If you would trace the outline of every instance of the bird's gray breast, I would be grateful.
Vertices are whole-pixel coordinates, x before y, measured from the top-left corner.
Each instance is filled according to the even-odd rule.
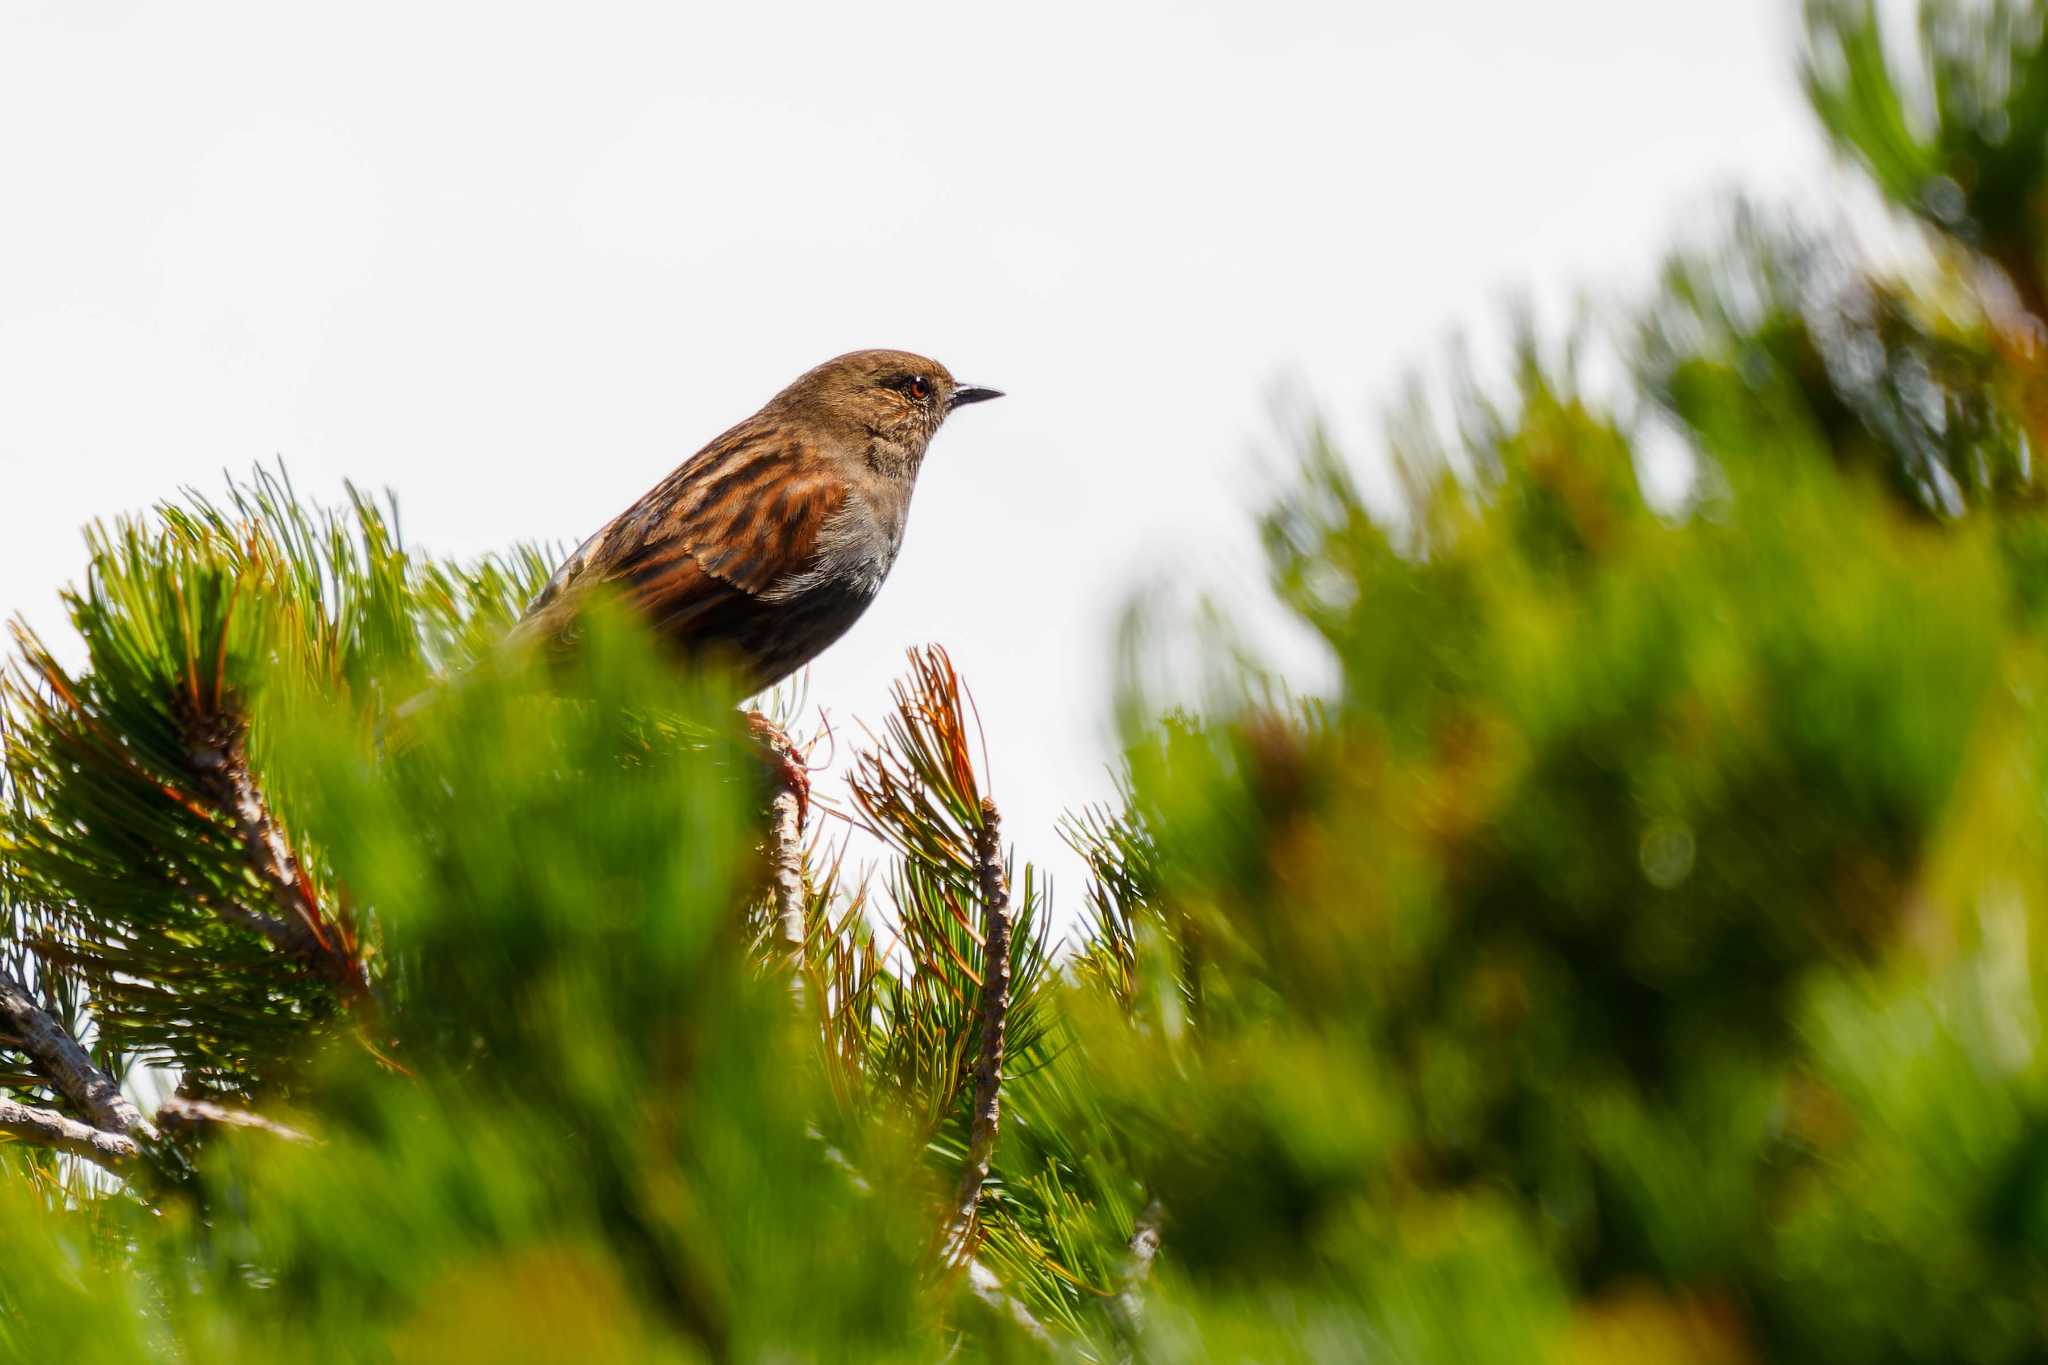
[[[771,684],[804,665],[849,630],[874,600],[895,558],[902,539],[903,517],[880,514],[874,504],[850,492],[845,504],[822,525],[809,563],[768,587],[757,600],[770,609],[750,623],[741,644],[753,655],[760,678]]]
[[[856,616],[878,592],[900,550],[908,508],[889,499],[876,499],[857,490],[850,490],[844,503],[820,528],[816,547],[809,563],[771,586],[760,595],[764,602],[792,605],[822,597],[844,603]]]

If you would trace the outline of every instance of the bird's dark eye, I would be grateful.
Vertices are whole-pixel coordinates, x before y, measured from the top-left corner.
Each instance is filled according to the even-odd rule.
[[[921,375],[913,375],[906,380],[904,386],[906,391],[912,398],[921,401],[927,398],[930,393],[930,382],[927,376]]]

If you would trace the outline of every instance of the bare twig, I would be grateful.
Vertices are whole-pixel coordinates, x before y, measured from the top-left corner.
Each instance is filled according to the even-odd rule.
[[[149,1131],[135,1107],[123,1096],[114,1080],[92,1062],[90,1055],[62,1023],[39,1004],[20,979],[0,971],[0,1018],[11,1030],[10,1044],[31,1060],[38,1074],[91,1121],[87,1123],[47,1108],[0,1100],[0,1132],[116,1168],[135,1157],[140,1149],[134,1134]]]
[[[133,1161],[142,1150],[135,1136],[86,1124],[50,1109],[0,1099],[0,1134],[84,1158],[116,1171]],[[313,1142],[309,1136],[276,1121],[193,1097],[180,1095],[167,1100],[155,1113],[156,1125],[165,1134],[198,1135],[221,1127],[257,1131],[293,1143]],[[146,1134],[150,1129],[129,1106],[133,1129]]]
[[[306,1143],[313,1141],[307,1134],[249,1111],[230,1108],[195,1096],[175,1095],[157,1109],[156,1122],[167,1133],[195,1134],[216,1128],[229,1127],[260,1131],[289,1142]]]
[[[103,1133],[123,1137],[142,1127],[139,1112],[123,1096],[113,1079],[94,1065],[87,1051],[56,1018],[41,1007],[21,982],[0,971],[0,1019],[7,1023],[19,1048],[34,1063],[41,1074]]]
[[[104,1131],[51,1110],[0,1099],[0,1133],[88,1159],[109,1167],[117,1167],[135,1157],[139,1150],[135,1139],[124,1134]]]
[[[801,811],[798,794],[786,784],[776,791],[770,805],[770,869],[775,906],[775,930],[780,949],[789,956],[792,966],[801,962],[806,939],[806,901]]]
[[[947,1238],[949,1254],[956,1260],[966,1257],[983,1187],[988,1178],[1000,1123],[1000,1095],[1010,997],[1012,912],[1000,839],[1000,817],[994,802],[984,796],[980,808],[981,819],[974,832],[976,873],[982,906],[984,947],[979,1015],[979,1050],[976,1064],[971,1137]]]
[[[747,726],[771,755],[776,787],[769,806],[770,828],[767,851],[773,904],[773,931],[778,950],[783,954],[801,992],[801,971],[808,931],[803,829],[808,808],[808,774],[802,758],[786,734],[762,713],[757,711],[747,714]]]

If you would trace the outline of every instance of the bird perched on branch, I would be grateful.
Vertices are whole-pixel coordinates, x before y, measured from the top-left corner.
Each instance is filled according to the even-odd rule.
[[[573,621],[578,597],[594,585],[608,584],[689,656],[725,658],[752,689],[771,687],[812,660],[845,632],[872,602],[900,550],[916,478],[929,442],[948,415],[959,407],[1002,396],[994,389],[960,385],[939,362],[900,350],[865,350],[832,359],[800,376],[753,415],[710,442],[575,550],[529,606],[514,635],[560,639]]]
[[[692,655],[723,655],[754,689],[772,686],[808,663],[844,633],[872,602],[900,550],[914,486],[929,441],[953,409],[1002,396],[994,389],[959,385],[939,362],[900,350],[865,350],[841,356],[804,373],[753,415],[710,442],[575,550],[528,607],[517,635],[558,637],[572,621],[578,596],[595,584],[610,584],[662,634]]]

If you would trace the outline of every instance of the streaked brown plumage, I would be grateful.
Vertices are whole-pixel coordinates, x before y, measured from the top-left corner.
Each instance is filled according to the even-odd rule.
[[[569,630],[581,594],[597,583],[612,585],[662,633],[693,655],[722,654],[757,688],[771,686],[806,664],[845,632],[873,600],[900,547],[915,480],[929,442],[950,410],[1000,395],[994,390],[959,386],[937,361],[898,350],[869,350],[839,356],[802,375],[755,414],[710,442],[571,554],[528,608],[517,634],[560,638]]]

